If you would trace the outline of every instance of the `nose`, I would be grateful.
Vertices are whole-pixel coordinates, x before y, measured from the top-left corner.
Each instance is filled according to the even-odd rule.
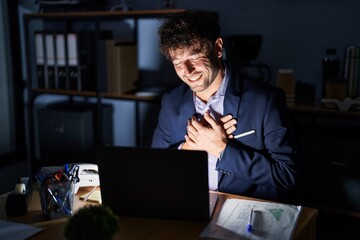
[[[190,74],[194,72],[195,68],[194,64],[190,61],[186,61],[184,64],[184,68],[185,74]]]

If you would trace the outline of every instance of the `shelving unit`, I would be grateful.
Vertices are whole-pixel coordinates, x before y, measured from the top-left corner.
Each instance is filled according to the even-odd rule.
[[[95,35],[98,43],[101,29],[100,23],[106,21],[122,21],[127,19],[134,20],[133,37],[134,43],[137,43],[138,21],[140,19],[163,18],[169,15],[183,12],[186,10],[178,9],[171,9],[169,10],[151,10],[147,11],[107,12],[79,12],[73,13],[69,12],[61,13],[44,13],[24,14],[24,26],[26,47],[28,71],[28,81],[29,85],[33,91],[40,94],[45,93],[54,93],[52,90],[46,89],[33,89],[33,85],[34,81],[33,77],[34,65],[34,59],[33,54],[30,50],[33,46],[30,36],[34,33],[35,30],[31,31],[30,27],[31,21],[40,20],[43,24],[47,22],[56,23],[66,23],[61,28],[62,31],[67,32],[71,31],[75,22],[84,21],[87,23],[92,24],[92,30],[96,33]],[[77,92],[56,90],[55,93],[75,95],[82,95],[87,96],[92,93],[82,92]],[[96,96],[101,94],[101,80],[102,74],[99,70],[97,76],[98,82],[97,91],[95,91]],[[100,57],[97,61],[98,66],[102,65]],[[96,52],[99,52],[99,44],[97,44]]]
[[[360,216],[360,179],[359,175],[360,169],[360,163],[359,159],[360,151],[360,112],[343,111],[323,108],[320,104],[300,105],[289,106],[290,114],[296,134],[298,147],[301,170],[298,192],[295,199],[303,204],[323,210],[351,215]]]
[[[37,161],[35,156],[34,103],[37,97],[44,94],[61,95],[69,97],[69,101],[74,97],[80,96],[85,98],[90,97],[96,99],[97,111],[97,119],[98,121],[96,134],[99,140],[96,144],[101,144],[102,128],[101,120],[102,106],[102,98],[131,100],[136,102],[136,106],[139,101],[158,101],[160,97],[142,96],[137,96],[131,92],[119,95],[105,92],[103,86],[104,71],[98,70],[96,74],[96,87],[95,91],[82,91],[58,89],[51,89],[37,88],[36,81],[36,68],[34,46],[34,36],[36,31],[48,28],[52,31],[53,25],[56,31],[70,32],[79,27],[75,25],[81,23],[86,23],[86,27],[95,32],[96,43],[97,42],[95,51],[99,53],[100,47],[100,32],[104,23],[111,21],[112,31],[116,30],[116,24],[125,20],[129,20],[133,21],[132,38],[135,44],[138,39],[138,19],[155,19],[167,17],[167,16],[184,12],[187,10],[179,9],[168,9],[166,10],[121,11],[75,12],[53,13],[41,13],[25,14],[23,19],[25,36],[27,72],[28,79],[27,90],[28,99],[27,110],[27,117],[29,129],[29,145],[30,155],[29,157],[33,167],[33,172],[42,161]],[[97,66],[104,64],[99,57],[96,59]]]

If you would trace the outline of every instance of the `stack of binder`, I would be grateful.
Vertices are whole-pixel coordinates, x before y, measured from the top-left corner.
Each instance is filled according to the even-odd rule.
[[[119,95],[134,89],[135,83],[138,79],[138,66],[137,45],[132,42],[123,42],[112,38],[112,34],[108,31],[101,31],[99,41],[97,42],[98,37],[94,31],[79,31],[77,32],[35,32],[35,46],[37,75],[36,84],[36,88],[81,91],[96,91],[98,71],[103,75],[105,80],[102,79],[102,90]],[[96,65],[99,57],[103,64],[100,66]]]
[[[96,64],[97,59],[96,46],[96,39],[95,32],[91,31],[81,31],[77,32],[62,33],[56,32],[35,32],[35,44],[37,76],[37,88],[83,91],[95,91],[97,71]]]

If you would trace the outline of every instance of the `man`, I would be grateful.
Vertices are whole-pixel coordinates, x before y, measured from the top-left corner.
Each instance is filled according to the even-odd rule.
[[[185,12],[167,20],[159,29],[160,43],[160,50],[172,63],[177,74],[183,83],[163,95],[162,103],[157,126],[154,132],[152,143],[152,147],[165,148],[173,147],[186,150],[202,150],[207,151],[209,158],[209,189],[218,191],[277,201],[286,201],[287,193],[295,186],[297,173],[295,161],[295,149],[292,144],[288,121],[286,117],[287,112],[285,96],[282,90],[273,86],[253,82],[246,79],[240,79],[231,70],[229,65],[222,60],[224,46],[217,20],[207,13]]]

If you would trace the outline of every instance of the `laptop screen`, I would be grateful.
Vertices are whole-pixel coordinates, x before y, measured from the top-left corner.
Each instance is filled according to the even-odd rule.
[[[96,152],[96,157],[99,170],[99,174],[101,190],[102,204],[111,208],[116,215],[123,216],[144,217],[189,220],[210,220],[208,177],[208,168],[207,153],[203,151],[190,151],[171,149],[161,149],[138,147],[98,146]]]

